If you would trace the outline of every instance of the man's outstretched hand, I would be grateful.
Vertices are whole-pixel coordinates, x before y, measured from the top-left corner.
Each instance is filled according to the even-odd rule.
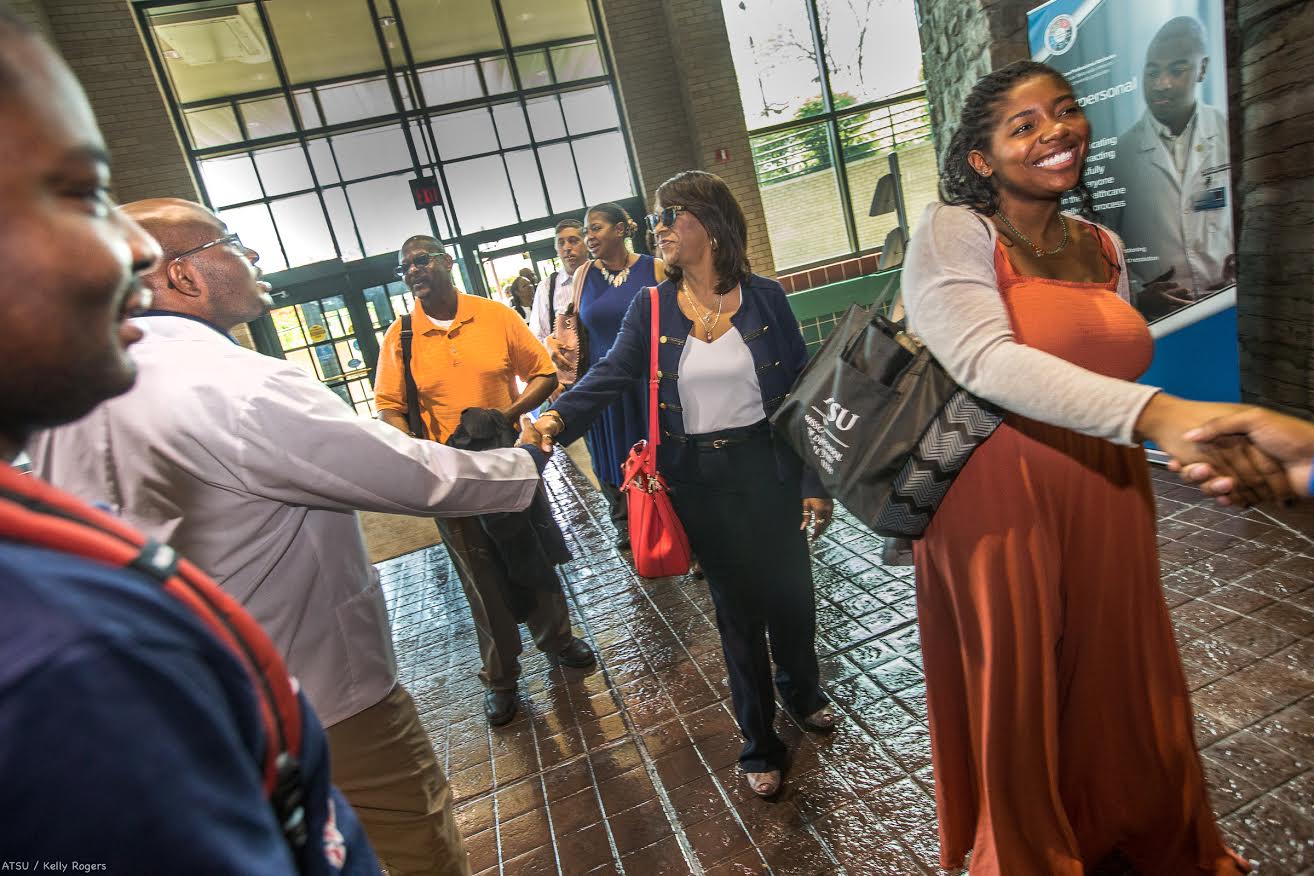
[[[1217,497],[1220,504],[1246,504],[1238,495],[1245,485],[1238,481],[1262,479],[1275,493],[1280,483],[1282,498],[1294,496],[1309,497],[1311,469],[1314,462],[1314,424],[1262,408],[1249,407],[1215,418],[1182,435],[1185,440],[1214,447],[1235,457],[1242,454],[1249,463],[1249,472],[1238,468],[1234,475],[1223,475],[1208,463],[1174,464],[1169,467],[1180,472],[1184,480],[1201,486],[1204,491]]]

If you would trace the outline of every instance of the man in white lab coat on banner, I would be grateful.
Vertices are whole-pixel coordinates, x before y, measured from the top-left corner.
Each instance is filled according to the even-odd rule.
[[[398,678],[385,599],[376,570],[369,564],[355,510],[451,516],[524,509],[533,499],[546,458],[516,447],[473,454],[409,437],[383,423],[357,415],[342,399],[297,365],[240,347],[227,332],[267,311],[271,301],[256,264],[258,257],[209,210],[188,201],[156,198],[121,208],[160,242],[164,257],[144,281],[154,295],[153,309],[133,321],[145,335],[132,351],[140,372],[133,390],[102,405],[80,421],[35,436],[29,448],[37,474],[89,501],[104,503],[145,533],[183,553],[246,607],[277,645],[326,728],[334,780],[357,811],[377,854],[392,875],[458,876],[471,872],[451,810],[452,796],[410,696]]]
[[[1177,17],[1162,25],[1147,49],[1142,80],[1146,111],[1119,139],[1114,167],[1119,186],[1126,186],[1125,207],[1102,215],[1125,240],[1134,302],[1148,319],[1161,317],[1236,281],[1227,129],[1225,113],[1198,100],[1197,93],[1211,62],[1202,23],[1191,17]]]

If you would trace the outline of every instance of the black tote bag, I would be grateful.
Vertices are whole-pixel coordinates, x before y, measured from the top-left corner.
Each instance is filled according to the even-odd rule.
[[[879,535],[920,538],[956,476],[977,446],[992,434],[1002,415],[997,409],[961,389],[922,345],[899,325],[856,304],[850,306],[772,418],[773,426],[819,476],[829,493]]]

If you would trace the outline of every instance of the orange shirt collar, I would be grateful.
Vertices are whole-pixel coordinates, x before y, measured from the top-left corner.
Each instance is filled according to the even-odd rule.
[[[450,327],[445,330],[449,332],[451,328],[472,320],[474,316],[473,308],[468,305],[466,300],[469,296],[465,293],[457,291],[458,303],[457,310]],[[413,320],[416,324],[415,328],[418,333],[426,333],[444,330],[434,323],[422,306],[418,306],[413,309]]]

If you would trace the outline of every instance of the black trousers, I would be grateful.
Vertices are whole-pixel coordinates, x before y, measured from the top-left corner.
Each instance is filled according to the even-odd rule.
[[[692,438],[678,470],[666,472],[674,504],[704,571],[716,611],[736,719],[745,740],[739,762],[747,773],[786,767],[787,750],[773,728],[776,707],[773,689],[772,658],[775,664],[774,684],[788,710],[806,717],[828,703],[820,687],[815,642],[815,602],[810,558],[804,533],[800,531],[801,503],[798,479],[780,479],[769,433],[763,425]],[[717,449],[710,442],[718,437],[733,442]]]
[[[609,517],[618,535],[628,538],[628,501],[626,495],[618,487],[600,479],[599,483],[601,492],[608,502],[609,506]]]

